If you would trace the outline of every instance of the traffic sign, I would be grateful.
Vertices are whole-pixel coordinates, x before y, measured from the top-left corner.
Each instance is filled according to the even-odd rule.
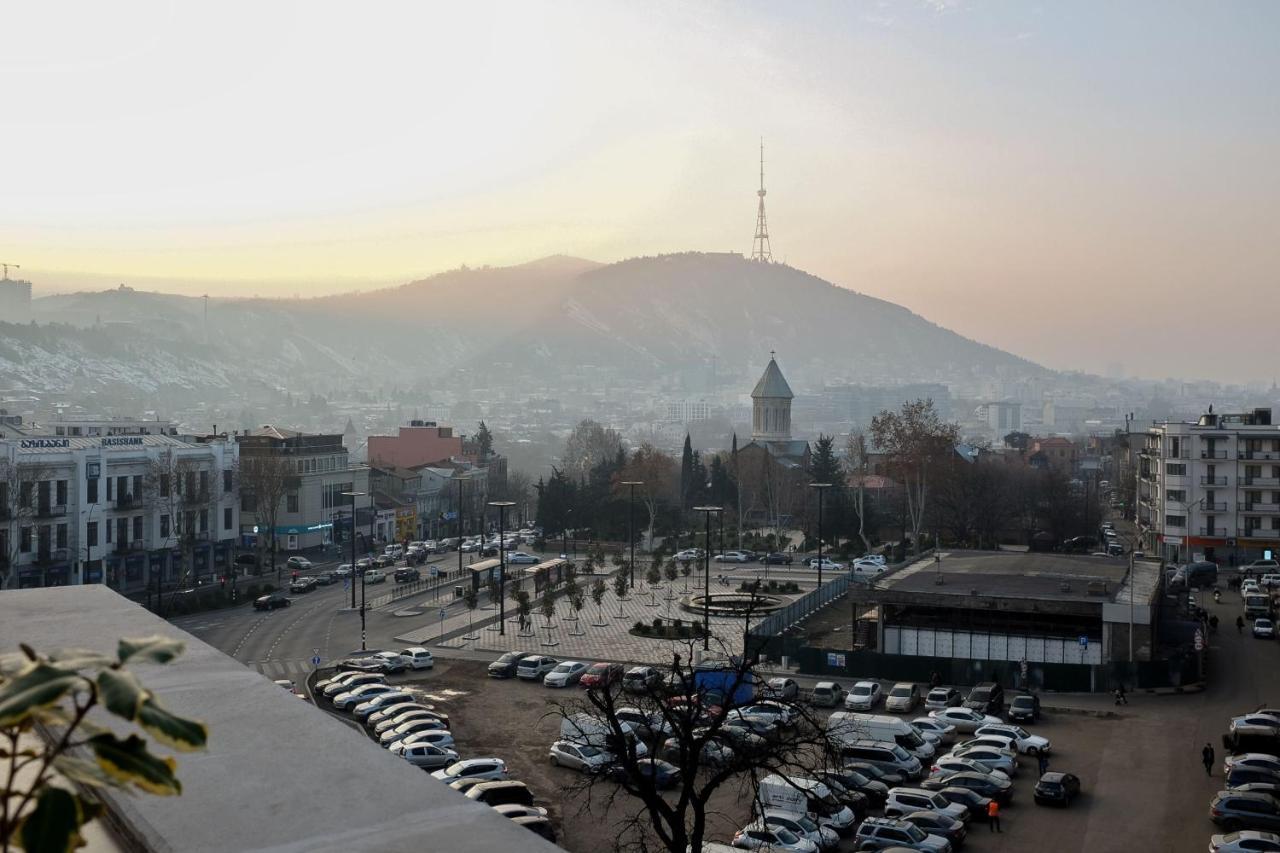
[[[1201,630],[1197,629],[1194,636],[1194,645],[1195,651],[1199,652],[1203,650],[1204,640]]]
[[[1024,657],[1020,662],[1020,667],[1021,675],[1024,680],[1024,682],[1028,675],[1028,662]]]
[[[447,612],[445,608],[440,608],[438,612],[439,619],[442,621],[445,619]]]
[[[439,569],[433,565],[429,570],[430,577],[439,577]]]
[[[311,660],[313,667],[318,667],[321,662],[321,657],[318,655],[314,655]]]
[[[343,590],[350,590],[350,583],[351,583],[349,578],[344,578],[343,583]]]
[[[1087,648],[1089,643],[1087,636],[1081,636],[1078,637],[1078,642],[1081,648]]]

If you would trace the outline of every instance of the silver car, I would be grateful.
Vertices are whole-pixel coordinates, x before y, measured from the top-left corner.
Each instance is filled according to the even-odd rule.
[[[551,764],[591,774],[598,773],[608,768],[613,762],[613,756],[608,752],[591,745],[562,740],[551,744],[549,757]]]
[[[959,748],[952,751],[951,755],[970,759],[986,766],[990,770],[999,770],[1011,778],[1017,774],[1018,761],[1016,753],[1012,753],[1008,750],[984,745],[977,745],[969,747]]]
[[[450,765],[457,761],[459,756],[455,750],[424,743],[408,745],[394,751],[411,764],[426,769],[442,768]]]

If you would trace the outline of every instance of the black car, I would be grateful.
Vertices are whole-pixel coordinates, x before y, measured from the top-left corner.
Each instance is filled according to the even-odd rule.
[[[825,782],[835,781],[847,789],[862,794],[872,805],[880,806],[887,800],[888,786],[857,770],[847,769],[841,770],[828,770],[818,771],[817,775],[819,779]]]
[[[651,780],[655,788],[662,790],[675,787],[680,783],[681,772],[679,768],[661,759],[647,758],[636,761],[635,766],[636,772],[640,777]],[[620,764],[612,767],[609,771],[609,777],[616,781],[622,781],[627,779],[629,775],[627,768]]]
[[[337,576],[332,572],[322,572],[313,576],[312,578],[317,585],[331,585],[337,582]]]
[[[1265,767],[1241,765],[1234,765],[1226,776],[1225,783],[1227,788],[1236,788],[1243,784],[1256,783],[1275,785],[1280,785],[1280,773]]]
[[[880,782],[889,788],[904,784],[907,780],[902,774],[882,769],[876,765],[861,761],[845,761],[843,765],[846,770],[853,770],[873,780]]]
[[[281,591],[276,591],[260,597],[255,600],[253,604],[254,610],[268,611],[290,606],[291,602],[289,598]]]
[[[241,566],[256,567],[258,564],[258,559],[256,555],[252,553],[243,553],[236,556],[234,560],[234,565]]]
[[[518,664],[525,658],[533,655],[533,653],[515,651],[505,653],[488,666],[488,676],[495,678],[511,678],[515,676]]]
[[[760,561],[767,565],[792,565],[793,559],[790,554],[778,552],[773,552],[765,555]]]
[[[554,830],[549,820],[543,816],[529,815],[511,818],[512,822],[516,824],[524,827],[534,832],[550,842],[554,843],[556,839]]]
[[[952,845],[952,849],[958,849],[963,843],[967,833],[964,822],[938,812],[923,810],[902,815],[901,819],[917,826],[927,833],[945,838]]]
[[[1010,721],[1033,723],[1039,720],[1041,715],[1041,704],[1038,696],[1031,694],[1018,694],[1012,698],[1009,704],[1007,716]]]
[[[421,572],[416,568],[411,568],[407,567],[398,569],[394,572],[394,579],[396,583],[402,583],[421,580]]]
[[[941,777],[925,779],[920,786],[930,790],[940,790],[946,787],[962,787],[967,788],[985,797],[997,800],[1002,805],[1007,805],[1012,798],[1013,790],[1012,783],[1007,780],[997,780],[989,774],[964,771]]]
[[[998,682],[981,682],[972,688],[964,703],[963,707],[985,714],[1000,716],[1004,709],[1004,696],[1003,689]]]
[[[300,577],[291,581],[289,585],[290,591],[296,593],[306,593],[315,589],[317,585],[315,579],[308,577]]]
[[[1072,800],[1080,794],[1080,781],[1074,774],[1051,771],[1043,774],[1034,789],[1034,802],[1039,805],[1061,805],[1068,808]]]
[[[936,792],[952,803],[959,804],[967,808],[971,819],[978,820],[986,820],[988,816],[988,810],[991,799],[971,789],[956,786],[938,788]]]

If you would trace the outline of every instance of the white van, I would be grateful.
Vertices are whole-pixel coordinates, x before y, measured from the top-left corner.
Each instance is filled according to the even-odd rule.
[[[829,827],[841,835],[853,829],[857,819],[851,809],[841,804],[823,782],[801,777],[785,777],[776,773],[761,779],[758,796],[761,811],[773,809],[807,815],[821,826]]]
[[[898,744],[923,762],[933,760],[937,751],[932,741],[922,736],[909,721],[895,716],[842,711],[836,711],[830,715],[827,726],[829,734],[846,741],[871,740]]]
[[[615,741],[614,733],[609,723],[602,719],[586,713],[575,713],[561,720],[560,738],[574,743],[593,746],[598,749],[616,754],[620,752]],[[644,742],[636,736],[635,727],[630,723],[619,721],[619,726],[633,745],[637,758],[648,755],[648,749]]]

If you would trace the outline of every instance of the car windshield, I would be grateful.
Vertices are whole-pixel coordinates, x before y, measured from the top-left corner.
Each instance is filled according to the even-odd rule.
[[[986,700],[990,694],[990,690],[986,688],[975,688],[970,694],[970,700],[982,701]]]
[[[773,830],[777,841],[785,845],[797,845],[800,841],[799,837],[784,827],[775,827]]]
[[[908,824],[901,828],[908,836],[911,841],[917,843],[923,841],[927,834],[921,829],[913,824]]]
[[[575,667],[571,664],[559,664],[553,671],[557,673],[566,673],[571,672]]]
[[[855,695],[862,696],[870,695],[872,689],[869,685],[859,684],[853,688],[853,692]]]
[[[911,688],[903,687],[896,687],[891,691],[891,696],[896,697],[909,697],[912,692]]]
[[[817,824],[816,824],[806,816],[797,815],[794,819],[797,824],[803,828],[806,833],[812,833],[818,830]]]
[[[577,747],[582,756],[589,758],[602,754],[601,750],[593,746],[587,745],[582,745]]]
[[[891,750],[892,754],[900,761],[905,761],[911,757],[908,752],[900,746],[894,745]]]
[[[1018,707],[1031,707],[1032,703],[1032,699],[1029,697],[1016,697],[1013,701],[1013,706]]]
[[[930,691],[930,698],[939,700],[946,699],[950,692],[944,688],[937,688]]]

